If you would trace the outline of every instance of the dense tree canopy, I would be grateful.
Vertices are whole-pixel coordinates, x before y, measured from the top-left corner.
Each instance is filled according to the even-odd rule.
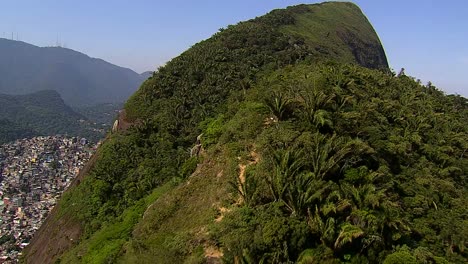
[[[466,208],[467,198],[466,174],[468,170],[467,149],[468,145],[467,128],[468,100],[459,96],[446,96],[431,85],[425,86],[406,76],[397,76],[348,65],[328,64],[316,67],[304,66],[288,67],[274,73],[261,83],[252,97],[247,97],[247,102],[264,102],[269,112],[265,117],[270,120],[274,120],[272,124],[258,123],[256,129],[261,132],[249,142],[262,158],[245,181],[245,204],[229,214],[217,238],[225,248],[225,257],[244,258],[252,263],[293,261],[304,259],[304,263],[355,261],[402,263],[405,251],[419,263],[443,263],[444,259],[458,263],[466,259],[467,215]],[[282,102],[272,105],[269,101]],[[228,140],[237,140],[231,135]]]
[[[326,3],[321,5],[301,6],[272,12],[266,16],[222,29],[211,38],[196,45],[158,70],[126,104],[126,120],[134,124],[130,129],[111,134],[98,151],[96,162],[82,182],[64,195],[51,219],[72,219],[83,231],[79,241],[68,246],[58,260],[65,262],[139,262],[202,263],[210,258],[221,258],[228,263],[412,263],[433,263],[462,262],[466,260],[467,214],[466,176],[468,169],[467,100],[459,96],[447,96],[431,85],[424,85],[405,75],[397,76],[389,71],[378,40],[367,20],[354,5],[345,3]],[[198,157],[189,154],[198,137],[203,148]],[[25,257],[33,257],[38,246],[34,240]],[[49,226],[45,230],[57,237],[57,227]],[[329,43],[320,36],[331,37]]]

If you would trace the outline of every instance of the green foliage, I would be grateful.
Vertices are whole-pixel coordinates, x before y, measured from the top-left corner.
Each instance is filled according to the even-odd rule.
[[[181,168],[181,175],[184,179],[185,178],[189,176],[194,172],[197,167],[197,165],[199,162],[198,157],[195,156],[190,158],[185,161]]]
[[[224,115],[220,114],[217,118],[208,118],[201,122],[200,128],[203,132],[203,145],[208,146],[215,144],[218,140],[221,135],[222,135],[224,122]]]
[[[94,123],[99,127],[99,126],[107,130],[111,128],[120,110],[123,109],[123,103],[105,103],[103,104],[99,104],[91,106],[73,107],[74,110],[84,116],[89,120]]]
[[[334,59],[341,62],[347,62],[353,60],[366,67],[371,68],[387,68],[388,66],[384,51],[376,34],[372,26],[362,14],[358,7],[351,3],[323,3],[316,5],[308,6],[302,5],[294,7],[295,14],[293,23],[285,23],[281,30],[283,32],[296,35],[300,37],[310,46],[314,46],[318,54],[315,56],[324,57],[328,57],[332,54],[336,54]],[[348,25],[354,25],[350,28]]]
[[[341,263],[337,260],[336,260],[331,249],[330,249],[326,247],[320,246],[314,249],[307,249],[302,252],[297,260],[297,263],[302,264],[319,264],[323,263],[330,264],[334,264]]]
[[[203,133],[202,141],[208,140],[207,151],[214,154],[222,149],[228,158],[248,165],[244,172],[244,182],[238,179],[239,170],[236,161],[224,171],[232,180],[232,196],[242,196],[241,206],[232,208],[218,225],[211,227],[211,240],[222,247],[225,261],[232,262],[236,259],[256,263],[275,263],[299,260],[306,263],[409,261],[428,262],[461,261],[465,259],[466,215],[466,186],[463,177],[467,172],[466,151],[466,104],[458,98],[446,97],[432,87],[425,87],[412,80],[354,66],[325,63],[315,66],[299,65],[272,73],[247,91],[242,102],[235,102],[239,94],[233,93],[224,113],[207,119],[199,125]],[[61,203],[76,205],[61,209],[78,211],[77,216],[87,222],[87,234],[91,236],[120,217],[124,211],[157,186],[180,175],[187,178],[199,162],[197,158],[188,159],[186,150],[178,146],[179,140],[161,127],[165,124],[146,122],[124,135],[114,134],[100,150],[98,162],[84,182],[71,193],[65,195]],[[178,198],[159,208],[158,213],[144,221],[146,233],[158,232],[158,236],[151,239],[135,239],[131,252],[138,252],[140,243],[158,250],[156,255],[177,261],[195,254],[196,243],[191,241],[191,231],[160,230],[162,223],[176,221],[180,210]],[[270,87],[290,87],[282,92],[289,99],[288,114],[268,123],[271,113],[262,98],[271,94]],[[308,113],[326,110],[330,123],[315,122]],[[116,239],[114,249],[109,242],[109,256],[125,243]],[[306,103],[306,94],[313,95],[315,103]],[[410,251],[396,250],[404,244],[411,245]],[[257,161],[250,157],[253,151],[262,158]],[[442,119],[435,110],[446,113]],[[409,121],[416,117],[419,122]]]
[[[34,131],[32,129],[27,127],[23,125],[18,124],[6,119],[0,119],[0,144],[1,144],[16,140],[16,139],[32,137],[38,134]]]
[[[289,103],[290,105],[290,101],[289,99],[284,97],[285,96],[281,93],[276,93],[266,98],[265,103],[268,107],[272,115],[273,115],[279,120],[283,120],[283,118],[285,118],[288,113]]]
[[[227,120],[224,129],[224,133],[220,137],[219,143],[238,142],[244,142],[252,138],[257,134],[263,123],[264,120],[263,109],[264,111],[263,104],[255,103],[245,103],[240,106],[239,110],[228,122]]]
[[[162,195],[173,188],[172,184],[168,183],[154,190],[151,194],[135,203],[134,205],[124,210],[120,216],[111,222],[106,223],[90,236],[81,242],[79,246],[62,257],[61,260],[66,263],[79,261],[87,263],[106,263],[115,262],[119,254],[122,247],[131,236],[131,233],[134,227],[141,219],[147,207],[160,197]]]
[[[109,138],[98,151],[98,160],[87,178],[72,192],[65,193],[61,201],[62,205],[60,211],[64,214],[70,211],[76,211],[75,217],[83,221],[88,234],[92,233],[101,226],[103,222],[113,219],[119,215],[127,208],[148,194],[156,187],[179,175],[178,168],[188,155],[183,149],[174,150],[166,139],[143,134],[135,129],[131,135],[124,136],[116,134]]]
[[[468,169],[468,103],[465,98],[445,95],[430,85],[424,86],[410,78],[341,62],[356,63],[373,68],[387,67],[376,34],[355,5],[347,3],[327,3],[318,5],[293,7],[284,11],[275,11],[262,18],[244,22],[221,31],[211,38],[196,45],[158,70],[125,105],[126,113],[134,125],[130,130],[111,135],[99,150],[97,160],[87,177],[76,187],[65,194],[58,207],[62,216],[73,213],[73,219],[79,220],[85,231],[81,241],[85,241],[116,223],[126,223],[122,217],[135,209],[156,188],[168,182],[182,182],[175,189],[154,202],[136,225],[114,227],[125,235],[109,236],[109,244],[103,245],[102,250],[110,259],[125,262],[161,262],[178,263],[188,260],[199,261],[207,244],[222,249],[224,261],[228,263],[374,263],[406,261],[463,262],[467,259],[467,196],[466,176]],[[188,152],[200,134],[205,151],[201,160],[190,158]],[[182,180],[193,172],[199,162],[198,172]],[[82,246],[80,241],[70,252]]]
[[[12,241],[14,241],[15,240],[13,236],[14,235],[4,235],[0,237],[0,245],[2,245],[7,242]]]
[[[217,233],[221,242],[225,245],[225,260],[228,262],[233,262],[234,258],[241,256],[247,257],[255,263],[262,261],[265,263],[277,263],[299,255],[298,249],[307,246],[308,227],[306,223],[302,222],[299,218],[282,216],[282,204],[276,203],[260,208],[252,209],[245,207],[241,208],[230,214]]]
[[[304,263],[341,262],[359,263],[363,261],[397,263],[432,263],[448,261],[459,262],[466,258],[465,247],[465,214],[460,206],[466,201],[466,182],[461,178],[467,171],[466,147],[467,119],[460,112],[467,113],[467,105],[444,95],[432,87],[425,87],[410,79],[398,77],[349,65],[324,64],[319,66],[298,66],[293,70],[287,68],[265,78],[246,100],[256,102],[270,93],[269,88],[279,86],[292,88],[282,92],[290,98],[290,114],[278,119],[276,123],[264,123],[260,133],[251,136],[262,160],[247,174],[255,184],[251,192],[258,196],[227,216],[223,222],[219,240],[225,249],[227,260],[248,256],[256,261],[266,260],[275,263],[298,259]],[[291,226],[296,224],[282,222],[280,226],[271,225],[271,221],[284,221],[282,217],[298,219],[298,223],[307,224],[309,230],[294,238],[303,240],[302,248],[274,245],[257,238],[254,234],[273,234],[285,243],[290,240],[281,236],[282,225]],[[330,123],[314,122],[313,113],[326,110]],[[404,243],[413,247],[391,253],[393,248]],[[276,211],[275,215],[264,218],[258,211]],[[321,253],[317,254],[319,247],[333,253],[327,257]],[[437,111],[444,112],[444,120],[440,119]],[[234,236],[242,242],[235,245]],[[441,150],[428,152],[433,147]]]
[[[0,144],[22,138],[43,135],[48,135],[67,134],[73,136],[85,137],[90,140],[96,141],[100,139],[104,136],[104,131],[93,130],[96,126],[85,117],[77,113],[64,103],[59,94],[55,91],[50,91],[46,90],[26,95],[6,95],[0,94]]]
[[[382,263],[387,264],[417,264],[416,258],[408,251],[398,251],[387,256],[384,262]]]

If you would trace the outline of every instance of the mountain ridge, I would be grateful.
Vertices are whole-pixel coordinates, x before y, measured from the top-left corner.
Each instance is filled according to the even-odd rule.
[[[225,100],[233,88],[243,90],[249,89],[257,81],[256,75],[263,69],[280,68],[301,60],[316,61],[338,59],[328,47],[307,46],[305,39],[297,34],[285,34],[278,29],[282,26],[294,24],[295,16],[304,11],[308,12],[316,5],[293,7],[271,12],[264,16],[222,29],[211,37],[196,44],[155,72],[125,104],[125,115],[118,118],[128,124],[134,123],[131,128],[113,135],[127,142],[125,134],[132,135],[136,129],[144,131],[154,126],[168,125],[162,137],[170,139],[175,148],[161,145],[160,153],[151,159],[161,158],[165,162],[178,160],[174,154],[178,153],[186,159],[186,151],[178,148],[188,148],[200,132],[196,127],[196,123],[201,121],[196,116],[211,113],[220,107],[216,100]],[[69,215],[66,211],[76,209],[68,208],[68,202],[63,202],[67,205],[59,204],[42,228],[26,250],[25,260],[32,259],[43,262],[72,257],[76,253],[70,252],[70,248],[79,249],[65,237],[77,241],[86,228],[77,218]],[[115,154],[108,151],[106,146],[97,151],[96,163],[89,165],[96,170],[100,159]],[[346,6],[346,9],[362,23],[369,23],[360,10]],[[184,175],[191,174],[193,167],[194,159],[190,159],[182,165],[186,171]],[[351,63],[356,63],[354,56],[350,51],[344,51],[348,56],[343,60]],[[65,193],[63,200],[73,200],[75,191],[71,190]],[[69,228],[56,232],[57,223],[68,224]],[[87,175],[75,188],[85,188],[83,183],[91,178]],[[107,139],[103,145],[113,145],[114,140]],[[378,68],[387,68],[386,59],[377,61],[385,62]],[[162,109],[174,108],[179,109],[173,113]],[[191,66],[199,61],[204,61],[205,65]],[[153,115],[158,115],[153,121],[147,119]],[[163,157],[163,153],[169,154],[173,158]],[[60,241],[61,246],[56,246],[54,241]],[[177,139],[170,133],[178,133]],[[193,94],[194,89],[199,91],[197,95]],[[376,36],[373,40],[380,44]],[[173,168],[166,173],[175,172]],[[62,256],[67,250],[69,255]],[[191,120],[187,124],[182,120]],[[51,238],[47,234],[56,234]],[[116,165],[105,165],[110,168]],[[161,187],[165,190],[172,187]],[[200,108],[201,104],[207,108]],[[113,160],[120,159],[114,156]]]
[[[349,3],[328,2],[316,5],[301,5],[273,11],[264,16],[222,29],[207,40],[202,41],[158,69],[127,102],[118,120],[125,121],[125,129],[112,133],[99,148],[89,168],[64,195],[24,252],[24,262],[99,263],[368,263],[435,263],[460,262],[466,259],[463,220],[467,194],[463,176],[468,169],[466,150],[468,104],[465,98],[446,96],[431,85],[424,86],[407,76],[394,74],[388,70],[388,63],[377,35],[358,7]],[[352,32],[345,37],[339,32]]]
[[[83,53],[66,48],[56,47],[40,47],[24,42],[0,38],[0,74],[5,77],[0,81],[0,93],[15,94],[25,94],[41,90],[57,90],[68,104],[74,106],[92,105],[100,103],[107,103],[124,102],[128,97],[144,81],[144,77],[129,69],[115,65],[98,58],[93,58]]]
[[[0,136],[0,144],[25,137],[46,135],[67,134],[73,136],[79,136],[86,137],[93,140],[97,140],[102,136],[101,133],[94,132],[89,121],[84,115],[80,114],[75,111],[65,103],[58,92],[54,90],[44,90],[29,94],[21,95],[14,95],[0,94],[0,119],[5,121],[0,128],[5,131]],[[23,128],[16,131],[10,131],[9,127]]]

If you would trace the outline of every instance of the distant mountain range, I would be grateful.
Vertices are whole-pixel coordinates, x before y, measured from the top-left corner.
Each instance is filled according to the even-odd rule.
[[[146,72],[141,75],[127,68],[117,66],[100,59],[90,57],[84,54],[70,49],[58,47],[38,47],[27,43],[0,38],[0,93],[17,95],[26,94],[43,90],[54,90],[58,92],[66,103],[71,106],[89,106],[104,103],[120,103],[125,101],[132,93],[136,91],[142,82],[150,76],[151,72]]]
[[[41,135],[45,135],[66,134],[76,136],[81,136],[93,139],[99,139],[104,135],[104,131],[99,131],[93,122],[83,115],[78,113],[64,103],[58,92],[53,90],[46,90],[24,95],[10,95],[0,94],[0,143],[4,143],[10,141],[20,138]]]

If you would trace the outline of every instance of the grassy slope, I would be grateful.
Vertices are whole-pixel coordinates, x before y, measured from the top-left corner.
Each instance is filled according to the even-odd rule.
[[[147,208],[151,204],[164,194],[171,190],[173,187],[173,183],[168,183],[153,190],[153,192],[134,205],[126,209],[116,221],[103,226],[100,230],[94,233],[88,238],[84,240],[76,247],[61,257],[61,261],[64,263],[73,263],[81,261],[87,263],[103,263],[113,258],[114,256],[119,254],[122,246],[129,238],[134,227],[138,222]]]
[[[201,164],[199,168],[188,180],[173,191],[164,196],[148,208],[145,215],[135,228],[132,238],[124,247],[124,253],[119,259],[119,263],[181,263],[185,261],[191,263],[198,263],[202,261],[205,254],[204,250],[210,246],[208,228],[219,213],[218,209],[230,200],[229,184],[230,176],[225,165],[227,161],[223,160],[225,156],[218,153],[218,159],[211,155],[207,156],[207,160]]]
[[[205,126],[203,142],[208,149],[203,153],[196,171],[183,183],[177,188],[163,196],[150,207],[136,227],[130,240],[124,247],[124,254],[118,258],[118,263],[206,263],[221,263],[223,253],[218,241],[213,238],[213,230],[216,230],[226,214],[243,204],[238,189],[247,172],[261,159],[255,154],[254,138],[264,127],[264,120],[267,112],[260,102],[229,105],[234,116],[219,122],[220,119],[211,119],[209,124]]]
[[[274,69],[303,60],[316,61],[324,58],[339,59],[341,55],[343,61],[354,63],[359,61],[348,48],[340,54],[334,40],[315,43],[307,31],[305,19],[316,20],[322,12],[344,8],[343,13],[357,13],[342,18],[351,20],[343,24],[351,30],[354,17],[360,17],[359,23],[368,23],[360,11],[352,8],[347,4],[329,3],[316,10],[312,7],[301,6],[273,12],[265,17],[241,23],[216,34],[213,38],[199,43],[158,71],[153,78],[147,80],[125,106],[129,118],[143,120],[137,128],[110,139],[104,145],[109,151],[96,162],[103,168],[96,170],[76,188],[70,190],[66,199],[61,201],[58,206],[63,214],[52,214],[49,219],[61,217],[78,220],[82,230],[91,230],[76,243],[66,246],[70,251],[64,255],[63,261],[78,262],[77,253],[82,254],[81,261],[91,258],[96,253],[95,242],[102,238],[102,233],[111,232],[106,227],[119,224],[124,213],[134,211],[133,207],[140,203],[138,199],[127,204],[124,200],[136,192],[133,188],[143,182],[132,182],[140,171],[146,173],[145,164],[158,161],[169,166],[153,173],[153,178],[170,179],[179,176],[180,164],[176,167],[171,160],[187,158],[185,149],[191,146],[200,131],[199,125],[209,118],[227,111],[226,101],[230,94],[238,94],[234,101],[242,100],[242,90],[253,86],[260,79]],[[248,147],[248,141],[233,147],[244,150],[231,152],[225,149],[218,153],[208,152],[203,167],[173,191],[167,193],[157,200],[147,216],[140,220],[130,217],[132,223],[138,222],[129,242],[125,242],[117,257],[122,257],[122,261],[135,262],[157,258],[165,262],[165,258],[179,256],[188,260],[199,261],[205,247],[206,235],[199,233],[210,225],[218,213],[218,205],[225,199],[230,200],[228,189],[229,182],[235,182],[238,163],[232,162]],[[112,240],[115,246],[104,252],[100,259],[114,258],[121,242],[129,240],[127,230],[122,236]],[[40,258],[50,262],[63,252],[52,247],[40,253]],[[243,120],[259,124],[263,122],[260,115],[247,111]],[[365,48],[361,53],[369,52],[379,57],[377,67],[387,67],[385,55]],[[25,253],[27,261],[37,258],[31,248],[40,248],[37,242],[40,238],[33,241]],[[242,123],[234,122],[232,128],[240,131],[247,130],[251,133],[244,140],[254,135],[256,131],[247,129]],[[57,234],[44,237],[49,232],[41,228],[41,238],[55,241]],[[291,32],[291,23],[296,23],[302,29],[297,32]],[[228,177],[216,177],[226,164],[225,173]],[[359,33],[358,39],[367,37],[372,31]],[[122,182],[127,182],[131,188],[122,190]],[[102,187],[103,179],[108,179],[111,183]],[[160,152],[170,154],[159,158]],[[327,12],[327,16],[335,16],[334,12]],[[177,112],[173,113],[174,105],[178,105]],[[144,185],[141,190],[149,192]],[[158,219],[167,219],[159,224]],[[322,34],[315,29],[310,31]],[[189,241],[188,247],[183,247]],[[369,29],[370,25],[363,27]]]

